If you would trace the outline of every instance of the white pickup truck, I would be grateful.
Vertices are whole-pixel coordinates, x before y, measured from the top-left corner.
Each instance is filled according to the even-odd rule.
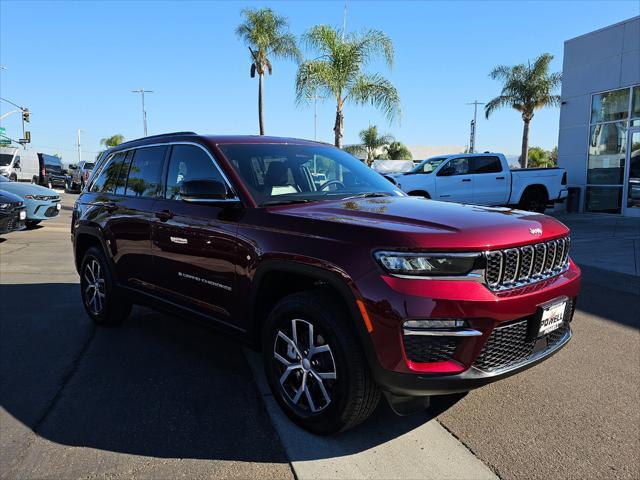
[[[560,168],[534,168],[510,170],[505,155],[497,153],[483,153],[481,154],[459,154],[434,157],[423,161],[412,170],[402,174],[389,175],[401,189],[410,195],[423,196],[436,200],[471,204],[496,206],[501,205],[516,206],[521,209],[543,213],[548,204],[562,202],[567,198],[566,171]]]

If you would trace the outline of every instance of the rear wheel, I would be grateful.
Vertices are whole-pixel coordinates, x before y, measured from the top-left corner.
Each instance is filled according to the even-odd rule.
[[[322,290],[313,290],[290,295],[282,299],[270,313],[264,329],[262,346],[266,375],[274,396],[287,416],[300,426],[314,433],[325,435],[349,429],[368,418],[377,405],[380,397],[380,390],[373,380],[356,333],[350,324],[351,320],[334,296]]]
[[[547,194],[543,190],[537,189],[531,189],[524,192],[522,196],[521,200],[518,206],[520,209],[540,213],[544,213],[548,201]]]
[[[90,247],[84,255],[80,272],[80,283],[82,300],[87,313],[97,324],[112,324],[121,322],[129,315],[132,305],[118,290],[115,284],[104,253],[98,247]]]
[[[10,175],[9,179],[12,181],[16,182],[17,180],[17,175],[14,173]]]
[[[33,176],[31,182],[31,184],[37,184],[38,182],[38,178],[35,176]]]

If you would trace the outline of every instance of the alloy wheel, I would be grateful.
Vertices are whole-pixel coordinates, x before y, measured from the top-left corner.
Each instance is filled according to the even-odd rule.
[[[300,319],[292,319],[290,326],[278,330],[274,343],[273,354],[273,361],[280,374],[279,383],[286,397],[295,407],[300,409],[307,414],[316,414],[327,408],[331,402],[337,376],[336,365],[331,347],[326,341],[323,335],[315,329],[313,324],[308,321]]]
[[[86,265],[84,273],[84,278],[86,282],[86,285],[84,290],[85,302],[90,312],[95,315],[99,315],[103,309],[106,297],[105,282],[100,263],[95,259],[91,259]]]

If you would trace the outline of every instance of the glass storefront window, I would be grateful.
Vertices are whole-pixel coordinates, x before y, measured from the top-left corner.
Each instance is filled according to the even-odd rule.
[[[629,157],[630,161],[629,166],[629,178],[628,189],[627,208],[640,209],[640,132],[636,131],[632,133],[630,144],[630,149],[631,151]]]
[[[615,123],[601,124],[592,126],[590,132],[589,151],[587,179],[588,184],[607,185],[621,185],[624,181],[624,176],[625,154],[627,139],[627,128],[624,121]]]
[[[602,213],[621,213],[622,195],[622,187],[594,187],[588,186],[586,192],[586,201],[585,210],[589,212]]]
[[[629,88],[625,88],[596,95],[593,95],[592,100],[591,123],[596,123],[628,119],[629,109]]]
[[[632,105],[631,118],[635,118],[640,119],[640,86],[633,87],[632,101]],[[639,122],[634,124],[640,124]]]

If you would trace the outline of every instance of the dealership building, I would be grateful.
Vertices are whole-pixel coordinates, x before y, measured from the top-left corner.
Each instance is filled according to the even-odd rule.
[[[613,25],[566,41],[564,47],[562,99],[558,148],[558,164],[567,170],[571,196],[567,208],[586,212],[640,216],[640,16]]]

